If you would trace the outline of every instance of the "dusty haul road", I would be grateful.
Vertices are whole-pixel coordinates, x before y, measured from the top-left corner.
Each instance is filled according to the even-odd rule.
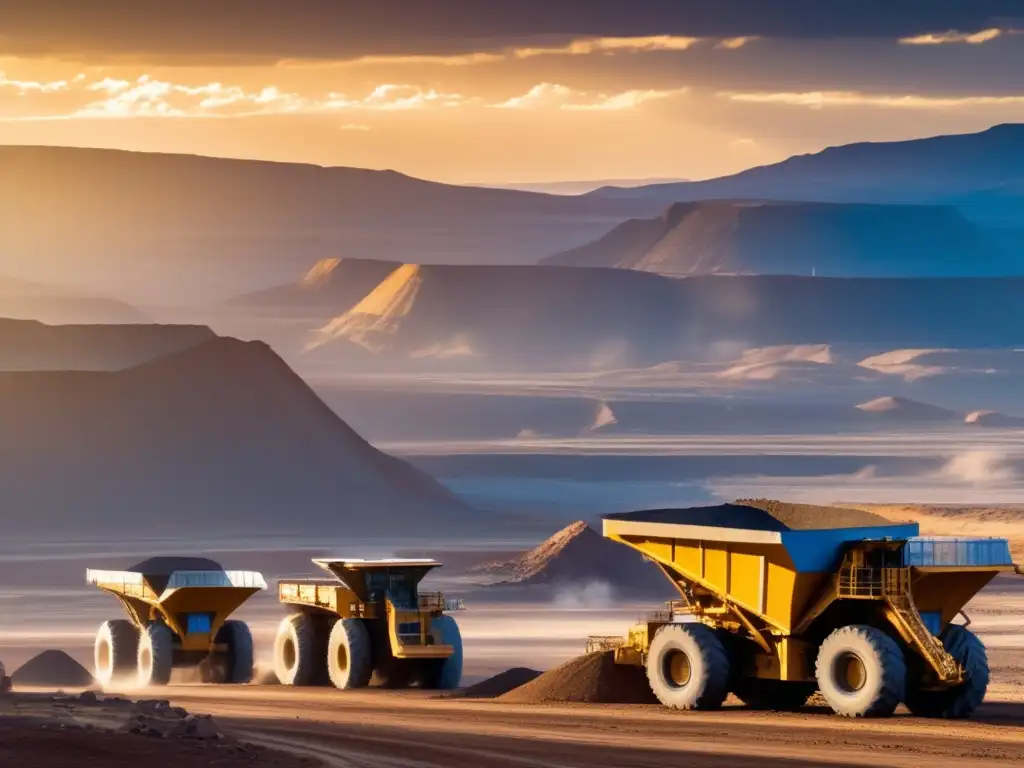
[[[817,766],[986,766],[1024,763],[1024,702],[989,702],[971,722],[947,722],[900,716],[887,720],[851,721],[818,711],[790,715],[749,712],[738,709],[707,713],[672,713],[655,706],[591,705],[512,705],[480,700],[438,699],[416,691],[393,692],[376,690],[362,692],[254,686],[240,687],[170,687],[159,694],[190,710],[213,714],[223,728],[248,741],[317,758],[333,768],[470,768],[612,766],[662,768],[669,766],[776,766],[794,768]]]

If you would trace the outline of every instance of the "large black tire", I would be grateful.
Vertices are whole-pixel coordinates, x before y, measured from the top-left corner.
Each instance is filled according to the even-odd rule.
[[[728,693],[730,680],[730,660],[723,644],[714,631],[702,624],[690,623],[663,626],[656,633],[650,645],[646,667],[647,676],[653,693],[663,705],[676,709],[715,709],[720,708]]]
[[[139,638],[139,632],[132,622],[125,620],[113,620],[102,623],[97,633],[94,645],[94,677],[101,686],[106,687],[117,677],[129,674],[136,669]]]
[[[821,645],[816,659],[816,675],[818,686],[826,700],[836,713],[848,717],[890,717],[900,702],[905,698],[907,673],[905,660],[898,644],[880,629],[864,625],[850,625],[834,630]]]
[[[242,684],[251,682],[253,676],[254,662],[254,647],[251,631],[246,623],[238,620],[229,620],[224,623],[218,631],[215,640],[216,644],[224,644],[228,645],[225,683]]]
[[[431,624],[432,634],[435,644],[451,645],[454,649],[452,655],[442,661],[427,662],[426,673],[423,677],[423,687],[438,690],[453,690],[458,688],[461,682],[464,658],[461,633],[457,623],[452,616],[442,615],[432,619]]]
[[[137,684],[141,687],[166,685],[170,680],[173,664],[173,633],[164,623],[152,622],[140,633],[137,658],[138,679]]]
[[[338,689],[349,689],[366,687],[369,683],[373,672],[373,655],[370,635],[363,621],[359,619],[344,618],[337,621],[331,631],[328,642],[327,665],[328,674],[332,684]]]
[[[274,645],[274,671],[281,685],[308,686],[320,683],[324,666],[323,652],[318,650],[324,646],[318,637],[318,624],[311,615],[303,613],[294,613],[284,618],[279,625]]]
[[[905,701],[909,710],[917,716],[957,719],[969,717],[982,702],[987,691],[990,674],[986,650],[980,639],[969,630],[959,625],[949,625],[942,636],[943,644],[948,653],[964,668],[964,682],[955,687],[936,690],[923,690],[919,684],[909,683]]]
[[[754,678],[740,678],[733,683],[732,692],[747,708],[768,711],[792,711],[800,709],[816,691],[817,687],[815,683],[796,682]]]

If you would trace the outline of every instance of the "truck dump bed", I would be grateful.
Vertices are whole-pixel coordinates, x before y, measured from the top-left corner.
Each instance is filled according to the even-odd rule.
[[[790,515],[790,523],[804,526],[798,529],[783,522],[783,516],[757,507],[739,503],[695,508],[653,510],[607,515],[603,520],[603,535],[639,550],[659,564],[671,580],[697,585],[756,615],[780,632],[789,633],[841,563],[845,544],[868,539],[906,539],[919,535],[918,524],[881,524],[835,527],[842,522],[874,522],[875,515],[846,517],[831,511],[816,517],[814,508],[797,505],[801,514]]]
[[[830,579],[836,578],[848,545],[867,542],[892,542],[879,550],[888,561],[878,567],[913,568],[920,574],[916,586],[923,612],[934,613],[940,626],[948,623],[965,602],[999,572],[1014,570],[1006,539],[954,539],[921,536],[917,523],[895,524],[872,513],[830,507],[753,501],[695,508],[651,510],[608,515],[603,520],[604,535],[639,550],[658,564],[676,585],[696,585],[753,614],[784,635],[791,632]],[[848,589],[873,586],[856,582],[858,577],[867,578],[869,569],[863,573],[839,574]]]

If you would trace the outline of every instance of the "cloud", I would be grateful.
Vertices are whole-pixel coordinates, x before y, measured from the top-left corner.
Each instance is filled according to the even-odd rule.
[[[563,85],[548,83],[542,83],[535,86],[526,93],[490,106],[500,109],[556,109],[568,111],[610,111],[634,109],[648,102],[685,94],[689,90],[685,88],[664,90],[630,90],[614,94],[595,93],[575,90]]]
[[[23,95],[35,92],[42,93],[51,93],[69,90],[70,84],[68,80],[44,81],[21,80],[8,78],[4,72],[0,72],[0,89],[12,89]],[[78,76],[74,81],[78,81]]]
[[[760,36],[739,36],[741,37],[726,38],[717,43],[716,47],[721,49],[734,50],[741,48],[760,39]]]
[[[382,84],[360,97],[334,92],[321,96],[308,96],[271,86],[252,89],[215,82],[199,84],[182,84],[143,75],[132,81],[107,77],[90,81],[83,75],[68,81],[38,82],[12,79],[0,75],[0,88],[13,88],[20,94],[61,94],[80,97],[79,103],[56,115],[41,102],[36,113],[8,119],[31,120],[159,117],[239,117],[290,114],[325,114],[353,112],[398,111],[459,106],[479,101],[453,93],[401,84]],[[368,130],[369,126],[357,122],[341,125],[342,130]]]
[[[564,0],[541,2],[533,0],[446,0],[432,3],[391,0],[358,3],[335,0],[304,0],[299,11],[294,4],[271,0],[176,0],[172,2],[121,0],[87,3],[77,0],[0,0],[4,51],[10,55],[75,55],[83,59],[128,56],[153,62],[237,58],[253,61],[296,59],[352,60],[380,56],[456,56],[477,51],[482,40],[492,41],[494,48],[531,47],[537,39],[554,48],[579,38],[608,39],[656,37],[730,39],[761,37],[819,39],[872,37],[890,39],[919,37],[938,30],[984,30],[1005,25],[1005,19],[1021,14],[1019,0],[930,0],[916,3],[870,0],[848,3],[796,0],[769,2],[746,0],[630,0]]]
[[[994,27],[971,33],[966,33],[955,30],[950,30],[940,33],[928,33],[900,38],[899,43],[907,45],[933,45],[956,44],[967,44],[978,45],[994,40],[1005,34],[1004,30]]]
[[[312,102],[310,106],[312,111],[332,111],[342,109],[361,109],[385,111],[400,111],[425,108],[433,106],[451,107],[459,106],[468,100],[458,93],[440,92],[434,89],[423,89],[417,86],[409,85],[385,84],[377,87],[367,96],[360,98],[352,98],[340,93],[333,93],[323,102]]]
[[[1024,95],[932,96],[913,94],[875,94],[853,91],[812,91],[808,92],[720,92],[718,96],[736,102],[759,104],[774,104],[819,109],[830,107],[869,107],[920,110],[942,110],[987,107],[1016,106],[1024,105]]]
[[[663,35],[640,37],[611,37],[573,40],[563,45],[540,47],[532,47],[514,48],[513,55],[517,58],[525,58],[549,55],[589,55],[597,53],[609,54],[626,52],[630,53],[660,51],[684,51],[701,42],[701,38]]]

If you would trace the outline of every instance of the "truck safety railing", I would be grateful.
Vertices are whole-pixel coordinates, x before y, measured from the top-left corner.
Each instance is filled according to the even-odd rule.
[[[907,594],[909,587],[909,568],[877,568],[844,566],[839,572],[838,593],[839,597],[871,598],[899,597]]]
[[[443,592],[421,592],[418,596],[418,608],[422,611],[435,611],[444,612],[464,610],[465,606],[463,599],[445,599]]]
[[[626,638],[619,636],[589,636],[585,653],[589,654],[594,653],[612,651],[622,646],[626,643]]]

